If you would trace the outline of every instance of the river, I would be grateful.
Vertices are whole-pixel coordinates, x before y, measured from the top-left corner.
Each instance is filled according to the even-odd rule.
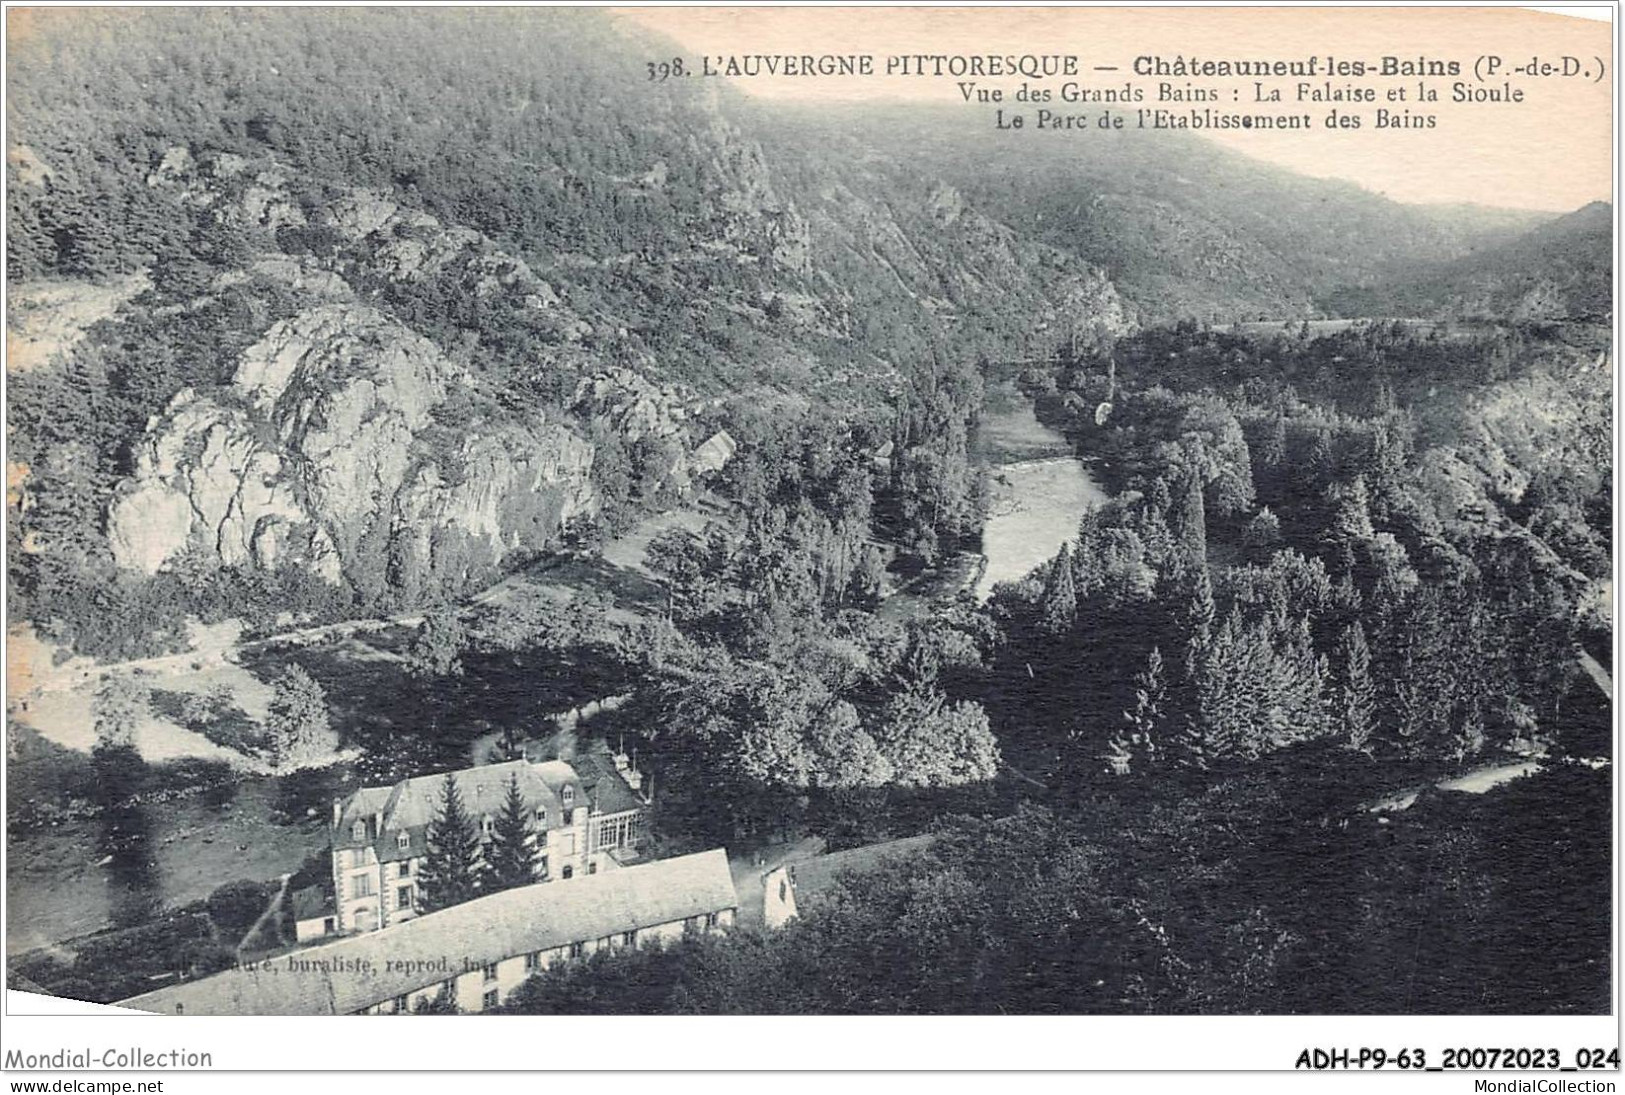
[[[1063,435],[1039,422],[1031,401],[1008,387],[993,388],[976,440],[977,455],[988,466],[991,487],[989,513],[981,532],[986,565],[975,587],[976,599],[985,602],[998,582],[1017,580],[1056,555],[1063,544],[1075,538],[1080,517],[1089,509],[1106,501],[1108,496]]]

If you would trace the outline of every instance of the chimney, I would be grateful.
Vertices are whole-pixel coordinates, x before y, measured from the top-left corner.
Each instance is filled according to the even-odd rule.
[[[336,830],[341,823],[342,817],[342,802],[338,799],[333,800],[332,821],[332,827]]]
[[[373,819],[373,836],[376,837],[382,834],[382,827],[383,815],[381,811],[375,813]]]

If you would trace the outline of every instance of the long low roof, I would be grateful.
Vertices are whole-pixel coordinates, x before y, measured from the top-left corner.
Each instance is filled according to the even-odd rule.
[[[811,896],[828,894],[848,871],[860,873],[882,868],[899,860],[916,856],[928,850],[938,838],[934,833],[921,835],[853,848],[800,860],[789,866],[798,901]]]
[[[738,907],[725,850],[714,850],[504,891],[377,931],[302,950],[119,1001],[118,1007],[165,1014],[210,1015],[274,1015],[349,1014],[501,960]]]

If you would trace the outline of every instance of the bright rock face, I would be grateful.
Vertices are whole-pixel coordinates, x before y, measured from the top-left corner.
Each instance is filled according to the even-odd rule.
[[[365,595],[392,585],[410,596],[433,587],[456,589],[495,570],[511,553],[541,550],[554,541],[564,523],[597,509],[590,482],[593,448],[565,427],[474,420],[454,427],[436,415],[469,382],[464,370],[396,321],[364,306],[333,304],[313,308],[274,326],[245,353],[229,388],[212,392],[183,391],[150,423],[140,444],[136,474],[116,492],[109,516],[110,539],[119,565],[151,575],[192,550],[221,565],[268,569],[301,567],[334,584],[347,581]]]

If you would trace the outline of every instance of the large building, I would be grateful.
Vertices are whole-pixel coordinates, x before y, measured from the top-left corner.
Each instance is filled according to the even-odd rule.
[[[465,810],[487,839],[506,801],[510,780],[517,781],[533,833],[538,881],[573,878],[634,862],[643,831],[646,805],[641,777],[622,756],[600,746],[568,761],[555,760],[539,763],[520,760],[452,772]],[[363,788],[334,803],[331,838],[335,931],[369,931],[410,920],[422,909],[418,877],[428,850],[428,829],[442,810],[445,775],[410,778],[391,786]]]
[[[498,1007],[534,972],[596,952],[676,939],[688,931],[713,932],[733,925],[738,903],[725,851],[718,849],[574,879],[507,890],[417,918],[382,931],[352,936],[119,1001],[119,1007],[161,1014],[250,1015],[394,1014],[412,1012],[423,1001],[447,998],[463,1012],[478,1012]]]

